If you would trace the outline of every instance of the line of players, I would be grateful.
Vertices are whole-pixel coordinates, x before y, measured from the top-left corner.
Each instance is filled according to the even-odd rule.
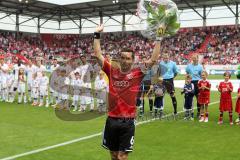
[[[219,107],[220,113],[218,125],[223,123],[223,112],[229,112],[229,117],[231,126],[233,123],[232,115],[233,109],[232,99],[231,92],[233,91],[233,87],[231,82],[229,80],[231,76],[229,72],[225,72],[224,75],[224,81],[220,83],[217,87],[219,92],[221,93],[220,100],[220,105]],[[197,100],[200,105],[200,111],[199,122],[208,122],[208,106],[210,102],[210,93],[211,85],[210,81],[207,80],[207,75],[208,75],[206,71],[202,71],[201,75],[203,80],[199,80],[198,85],[198,98]],[[150,111],[152,111],[154,105],[154,116],[157,117],[157,116],[162,117],[163,115],[164,103],[163,103],[166,90],[166,88],[163,84],[163,78],[159,76],[157,83],[155,84],[150,86],[150,88],[147,93],[148,96],[150,101]],[[187,74],[185,80],[185,84],[181,93],[182,94],[184,94],[184,105],[185,115],[184,119],[186,120],[191,119],[189,120],[194,120],[193,103],[194,94],[195,90],[194,85],[192,82],[192,78],[191,76]],[[238,114],[240,120],[240,87],[238,90],[238,95],[235,110]],[[236,124],[240,124],[238,120]],[[140,111],[140,117],[142,113]]]
[[[157,67],[158,73],[154,73],[154,69],[149,71],[149,72],[143,81],[139,94],[137,101],[137,105],[139,109],[139,116],[142,117],[144,113],[144,100],[145,94],[148,98],[149,102],[150,112],[156,117],[162,117],[164,108],[164,97],[166,92],[171,96],[173,104],[174,110],[174,116],[177,112],[175,97],[175,92],[173,80],[177,76],[178,72],[176,65],[173,61],[170,61],[168,55],[164,53],[163,57],[163,61],[156,65]],[[194,106],[193,99],[196,95],[197,105],[197,117],[199,120],[199,122],[208,122],[209,113],[208,110],[208,106],[210,102],[210,95],[211,83],[207,79],[208,74],[202,65],[198,63],[198,55],[193,55],[192,59],[192,63],[188,64],[186,68],[185,84],[184,85],[181,94],[184,94],[184,100],[185,120],[194,120]],[[229,80],[232,75],[227,71],[224,75],[224,81],[220,83],[217,87],[218,91],[221,93],[219,110],[220,112],[218,125],[223,123],[223,112],[229,112],[229,117],[231,126],[233,123],[233,109],[232,98],[231,94],[233,90],[233,85]],[[240,118],[240,89],[239,87],[237,100],[236,107],[235,111],[238,113],[239,117],[237,121],[236,120],[237,124],[240,124],[239,120]],[[156,82],[152,83],[150,74],[159,76]]]
[[[17,104],[26,103],[32,103],[33,106],[44,106],[48,107],[51,105],[55,108],[59,107],[61,109],[68,109],[71,105],[74,106],[73,111],[86,111],[88,105],[90,108],[91,112],[94,108],[94,97],[98,98],[97,99],[97,103],[99,112],[105,112],[106,108],[106,94],[108,87],[103,73],[97,63],[93,65],[87,62],[86,58],[83,54],[81,57],[81,65],[78,66],[78,62],[71,61],[64,66],[59,66],[58,62],[55,58],[53,61],[50,69],[52,72],[50,80],[46,73],[46,67],[42,63],[41,59],[36,59],[34,63],[30,60],[24,62],[20,59],[13,63],[5,62],[3,58],[0,61],[0,99],[1,101],[13,103],[17,97]],[[95,93],[93,93],[93,88],[92,82],[93,76],[95,83]],[[71,100],[72,104],[70,105]]]
[[[219,117],[218,124],[223,124],[223,115],[224,111],[229,113],[229,117],[230,125],[233,125],[233,105],[232,98],[233,86],[231,82],[229,81],[231,77],[231,73],[227,71],[223,74],[224,80],[221,82],[216,86],[219,92],[220,92]],[[201,74],[202,79],[200,80],[199,80],[197,88],[198,90],[198,98],[197,100],[200,105],[200,111],[199,122],[208,122],[209,113],[208,110],[208,106],[210,102],[210,93],[211,85],[210,81],[207,80],[208,73],[206,71],[202,71]],[[185,118],[183,119],[189,119],[193,120],[193,99],[195,90],[194,85],[192,82],[192,78],[190,75],[186,75],[185,84],[182,92],[180,93],[184,94],[185,101],[184,104],[185,114]],[[236,121],[236,122],[239,126],[240,110],[240,87],[238,90],[237,102],[236,100],[235,111],[239,117]]]
[[[82,66],[75,68],[76,64],[72,63],[67,64],[65,67],[59,67],[57,60],[53,60],[51,68],[52,71],[57,70],[51,74],[53,80],[49,84],[49,79],[46,73],[46,67],[41,64],[41,60],[37,60],[34,64],[30,61],[25,65],[22,64],[21,59],[13,64],[0,60],[0,71],[1,76],[0,83],[0,100],[13,103],[18,92],[18,103],[22,103],[33,102],[32,106],[41,106],[45,105],[47,108],[51,103],[53,107],[63,106],[61,109],[69,109],[69,101],[71,98],[74,111],[85,111],[87,106],[90,106],[90,110],[94,109],[93,97],[97,95],[92,96],[92,91],[91,93],[93,73],[100,73],[98,77],[95,81],[95,89],[100,91],[97,96],[98,107],[101,112],[106,111],[106,95],[108,86],[104,78],[104,74],[100,72],[101,68],[95,63],[93,66],[87,62],[85,56],[81,56]],[[198,65],[198,57],[193,55],[192,59],[193,63],[189,64],[186,69],[187,74],[183,92],[185,101],[184,105],[185,113],[185,119],[189,119],[193,120],[193,97],[196,96],[198,109],[197,116],[200,122],[208,122],[208,105],[210,102],[210,91],[211,85],[207,78],[207,73],[199,63]],[[177,103],[176,101],[173,80],[177,75],[178,71],[177,72],[176,64],[168,59],[168,55],[163,55],[164,60],[158,65],[158,75],[162,75],[153,86],[148,76],[142,83],[149,98],[150,111],[152,111],[154,105],[154,115],[162,117],[164,106],[164,99],[165,91],[169,93],[172,99],[175,115],[177,112]],[[230,75],[227,71],[224,75],[225,79],[217,88],[221,92],[219,124],[223,124],[223,112],[227,111],[229,112],[230,124],[232,124],[232,97],[231,99],[232,85],[229,81]],[[143,98],[137,101],[138,102],[137,106],[140,106],[140,117],[143,113],[144,109],[142,104]],[[240,114],[239,89],[238,92],[238,98],[236,106],[236,112]],[[78,87],[69,88],[69,85]],[[57,86],[54,90],[51,86]]]

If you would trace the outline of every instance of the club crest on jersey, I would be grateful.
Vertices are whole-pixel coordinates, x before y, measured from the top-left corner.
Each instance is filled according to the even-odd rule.
[[[130,79],[128,80],[133,79],[133,74],[131,73],[127,75],[127,78]]]

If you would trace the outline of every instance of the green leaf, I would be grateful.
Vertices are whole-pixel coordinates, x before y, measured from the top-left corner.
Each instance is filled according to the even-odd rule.
[[[144,4],[146,9],[148,13],[147,21],[150,26],[155,26],[159,24],[165,24],[166,26],[165,35],[172,35],[176,34],[176,33],[180,27],[180,23],[177,22],[177,12],[175,11],[171,11],[170,13],[166,14],[166,7],[163,5],[159,5],[157,9],[156,10],[152,7],[150,3],[145,1]],[[157,34],[159,34],[158,32]]]
[[[170,35],[172,35],[176,34],[176,33],[180,27],[180,23],[176,23],[176,22],[172,25],[168,25],[166,29],[166,33]]]
[[[167,23],[168,25],[172,25],[172,24],[176,23],[177,19],[177,13],[171,14],[171,13],[167,16],[166,20],[167,18]]]
[[[147,18],[147,22],[151,25],[156,25],[157,23],[156,19],[151,18]]]
[[[149,12],[147,13],[156,14],[154,10],[150,4],[151,3],[145,3],[146,10]]]
[[[161,5],[159,5],[158,10],[158,16],[161,17],[166,15],[166,10],[165,6]]]

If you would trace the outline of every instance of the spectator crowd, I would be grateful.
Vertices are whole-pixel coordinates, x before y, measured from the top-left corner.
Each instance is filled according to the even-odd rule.
[[[179,65],[186,65],[189,61],[190,55],[196,52],[203,56],[206,62],[211,65],[224,64],[222,65],[231,64],[239,64],[240,60],[240,30],[234,26],[215,26],[217,27],[195,28],[186,28],[182,29],[173,37],[167,37],[163,42],[162,52],[166,52],[170,55],[170,59],[174,60]],[[46,62],[53,57],[65,60],[70,57],[74,57],[80,54],[84,54],[90,57],[93,53],[93,45],[92,47],[93,36],[88,34],[86,35],[74,35],[52,36],[53,38],[47,41],[42,37],[44,36],[31,33],[20,33],[0,31],[0,54],[7,57],[12,56],[15,54],[20,53],[27,57],[33,57],[40,56],[44,58]],[[102,46],[104,55],[110,55],[113,59],[117,57],[121,49],[126,47],[131,49],[135,52],[137,59],[141,59],[144,57],[149,57],[152,52],[154,46],[153,41],[145,38],[138,32],[118,32],[114,33],[104,33],[103,38],[102,38],[104,42]]]

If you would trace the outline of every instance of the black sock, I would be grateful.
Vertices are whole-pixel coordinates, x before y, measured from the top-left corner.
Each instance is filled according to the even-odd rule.
[[[191,117],[194,118],[194,113],[192,109],[191,112]]]
[[[229,112],[229,116],[230,122],[233,122],[233,113],[231,112]]]
[[[201,105],[197,102],[197,114],[199,117],[200,113]]]
[[[144,114],[144,112],[145,102],[143,98],[142,103],[142,114]]]
[[[219,122],[220,121],[224,120],[223,119],[223,112],[220,112]]]
[[[149,103],[150,111],[151,113],[153,109],[153,100],[151,99],[149,99]]]
[[[174,114],[178,113],[177,112],[177,101],[175,96],[173,97],[171,97],[173,106],[174,108]]]
[[[160,113],[160,119],[163,115],[163,110],[161,108]]]
[[[185,114],[185,118],[189,117],[188,116],[188,111],[186,109]]]
[[[156,118],[158,110],[156,107],[155,109],[155,113],[154,114]]]

